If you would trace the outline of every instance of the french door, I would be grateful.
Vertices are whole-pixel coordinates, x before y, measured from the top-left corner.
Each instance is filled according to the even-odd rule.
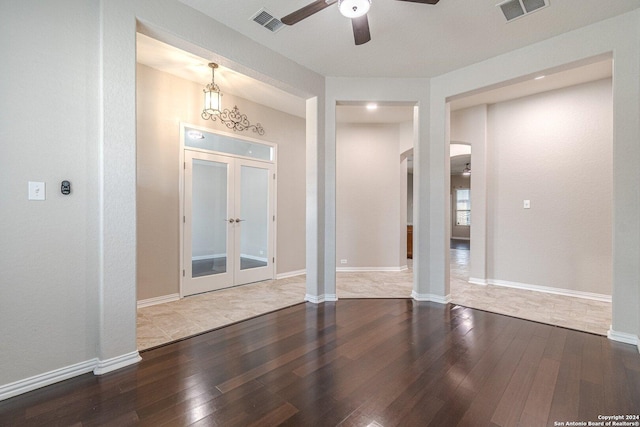
[[[184,188],[183,248],[184,260],[182,295],[185,296],[273,278],[274,266],[274,237],[275,211],[274,207],[275,167],[272,163],[185,149]]]

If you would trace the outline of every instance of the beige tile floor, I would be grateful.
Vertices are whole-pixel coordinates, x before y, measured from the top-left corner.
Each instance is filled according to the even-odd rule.
[[[138,309],[137,330],[138,349],[143,350],[296,304],[303,302],[305,291],[305,275],[251,284],[189,297],[173,302]],[[452,249],[450,291],[453,303],[479,309],[584,331],[605,335],[611,322],[611,304],[590,300],[494,286],[480,286],[467,283],[468,273],[469,251]],[[402,272],[365,272],[337,274],[337,293],[339,298],[409,298],[412,291],[413,274],[411,268]]]

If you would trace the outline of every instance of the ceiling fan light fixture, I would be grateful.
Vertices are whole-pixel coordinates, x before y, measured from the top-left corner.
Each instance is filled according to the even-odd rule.
[[[348,18],[356,18],[360,17],[364,15],[370,10],[371,0],[338,0],[338,6],[340,11],[342,15]]]

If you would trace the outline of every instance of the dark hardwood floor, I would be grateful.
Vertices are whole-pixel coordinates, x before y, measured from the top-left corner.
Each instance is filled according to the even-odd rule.
[[[598,415],[635,415],[640,413],[640,355],[634,346],[613,342],[603,337],[457,306],[396,299],[346,300],[318,305],[302,304],[142,353],[141,363],[100,377],[88,374],[0,402],[0,426],[44,425],[49,426],[137,425],[256,426],[282,425],[297,426],[553,426],[555,421],[598,421]]]

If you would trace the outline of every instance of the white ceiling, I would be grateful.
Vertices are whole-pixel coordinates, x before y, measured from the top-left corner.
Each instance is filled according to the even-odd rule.
[[[560,33],[640,7],[640,0],[550,0],[550,6],[507,24],[494,0],[441,0],[436,6],[390,0],[373,0],[369,16],[373,40],[362,46],[354,46],[350,23],[341,16],[334,5],[291,27],[286,27],[276,33],[271,33],[249,19],[263,6],[279,18],[306,4],[311,0],[245,0],[241,2],[224,0],[179,0],[200,10],[262,44],[322,74],[330,76],[412,76],[429,77],[464,66]],[[602,58],[598,62],[549,71],[543,80],[533,80],[534,75],[479,93],[465,94],[450,100],[452,111],[476,105],[494,103],[611,76],[612,62],[610,58]],[[212,78],[208,60],[138,33],[138,62],[205,86]],[[300,117],[305,117],[305,103],[303,99],[224,67],[216,69],[216,80],[222,91]],[[342,122],[371,123],[394,123],[412,120],[414,107],[408,105],[387,104],[369,112],[362,105],[349,103],[337,107],[337,121]],[[386,16],[382,23],[374,24]]]
[[[595,62],[560,70],[551,71],[541,74],[531,75],[518,82],[507,82],[498,87],[484,90],[471,94],[462,94],[450,100],[451,111],[458,110],[481,104],[491,104],[569,86],[611,77],[613,64],[611,57]]]
[[[471,154],[466,154],[464,155],[454,156],[450,158],[450,171],[451,175],[462,175],[466,165],[469,164],[470,169],[474,170],[471,166]]]
[[[373,0],[368,16],[372,37],[372,41],[360,46],[354,46],[351,22],[340,14],[335,4],[292,26],[287,26],[274,34],[249,19],[264,6],[273,15],[280,18],[310,3],[310,0],[179,0],[265,46],[322,75],[348,77],[433,77],[560,34],[640,7],[640,0],[549,0],[550,6],[508,23],[497,6],[498,0],[441,0],[436,6],[395,0]]]

